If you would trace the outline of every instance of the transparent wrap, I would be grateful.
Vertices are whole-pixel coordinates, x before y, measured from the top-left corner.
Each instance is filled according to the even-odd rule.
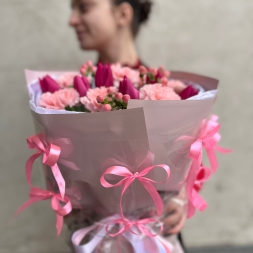
[[[181,72],[171,72],[171,77],[189,83],[201,86],[204,90],[196,96],[184,101],[163,101],[129,100],[128,109],[110,112],[86,113],[52,110],[37,107],[37,103],[41,93],[38,79],[46,74],[57,77],[63,74],[58,72],[38,72],[26,71],[31,110],[37,135],[44,144],[47,156],[54,149],[59,151],[57,158],[57,172],[54,164],[47,163],[43,160],[47,189],[68,196],[72,205],[72,212],[65,216],[65,221],[73,232],[78,229],[83,228],[74,234],[72,238],[75,252],[117,252],[118,240],[116,236],[108,236],[113,234],[122,235],[120,241],[121,252],[169,252],[171,249],[161,237],[154,239],[151,234],[159,233],[162,228],[158,218],[163,213],[161,201],[176,196],[185,184],[192,161],[189,156],[191,145],[198,139],[203,122],[209,115],[217,94],[218,81],[214,79]],[[190,136],[192,139],[182,139],[181,136]],[[136,232],[136,226],[142,233]],[[121,221],[123,216],[127,221]],[[84,246],[78,245],[83,241]],[[162,199],[158,198],[158,191]],[[136,222],[142,220],[144,224]],[[135,237],[135,233],[140,235]],[[151,245],[148,250],[147,245]]]

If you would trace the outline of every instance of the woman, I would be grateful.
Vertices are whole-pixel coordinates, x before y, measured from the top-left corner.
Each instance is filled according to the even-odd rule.
[[[69,23],[75,30],[78,38],[81,49],[86,50],[94,50],[98,52],[98,61],[102,63],[114,63],[118,62],[133,68],[138,68],[141,64],[135,45],[135,39],[139,31],[141,25],[148,20],[152,5],[151,1],[131,0],[72,0],[72,14]],[[184,225],[186,217],[184,205],[186,197],[184,190],[177,197],[165,205],[164,216],[164,235],[176,235],[180,233]],[[177,243],[176,237],[170,236],[169,239],[171,239],[176,246],[173,253],[183,252],[181,248]]]

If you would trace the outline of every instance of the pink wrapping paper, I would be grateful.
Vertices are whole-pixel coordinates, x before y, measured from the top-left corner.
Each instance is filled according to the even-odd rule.
[[[100,177],[109,166],[125,165],[132,173],[139,172],[147,166],[159,164],[167,164],[170,168],[170,177],[166,184],[155,186],[157,190],[168,193],[172,196],[178,193],[182,187],[186,179],[191,161],[188,155],[192,143],[186,141],[176,142],[180,136],[191,136],[196,139],[199,133],[202,120],[208,117],[216,97],[216,92],[218,81],[211,78],[180,72],[172,72],[172,78],[175,78],[196,83],[204,87],[207,92],[188,101],[154,101],[130,100],[127,110],[104,113],[82,113],[48,110],[35,106],[41,93],[37,79],[47,74],[56,77],[64,73],[60,72],[38,72],[26,71],[27,80],[30,97],[30,105],[37,134],[44,132],[50,143],[60,138],[66,138],[72,143],[73,149],[66,159],[76,164],[80,171],[73,171],[61,164],[58,165],[66,182],[66,188],[75,187],[80,191],[82,197],[74,208],[95,208],[105,217],[119,212],[120,188],[104,188],[100,182]],[[149,210],[154,204],[149,194],[137,180],[130,187],[124,196],[123,211],[126,215],[140,215],[145,210]],[[164,181],[166,174],[158,169],[151,172],[149,177],[157,181]],[[57,186],[51,178],[49,168],[45,167],[48,190],[57,190]],[[154,160],[145,160],[148,152],[154,154]],[[115,183],[116,177],[110,177],[109,180]],[[145,161],[145,167],[138,166]]]
[[[188,100],[180,101],[157,101],[129,100],[128,110],[96,113],[84,113],[50,110],[37,107],[37,103],[41,94],[38,79],[47,74],[56,77],[71,72],[40,72],[26,71],[31,111],[37,134],[45,133],[48,144],[58,145],[61,150],[59,161],[66,161],[58,164],[61,173],[65,181],[66,195],[70,199],[74,209],[82,209],[95,216],[92,222],[106,219],[122,212],[125,217],[131,217],[137,220],[156,215],[154,202],[150,194],[139,180],[134,180],[122,197],[122,210],[120,209],[121,187],[106,188],[101,185],[100,178],[107,169],[113,166],[121,166],[136,175],[151,166],[157,167],[148,173],[147,177],[156,182],[162,182],[166,180],[166,173],[158,167],[169,167],[169,178],[165,184],[154,184],[155,189],[168,199],[178,194],[186,181],[192,161],[189,157],[190,147],[198,138],[201,128],[202,121],[208,117],[217,95],[218,80],[184,72],[172,72],[171,77],[182,80],[187,83],[196,83],[206,90],[202,93]],[[121,249],[129,253],[129,246],[134,253],[146,245],[143,240],[132,238],[132,234],[127,231],[122,237],[123,239]],[[48,191],[59,192],[58,186],[53,177],[51,168],[44,164],[45,177]],[[106,236],[102,239],[96,238],[95,234],[91,234],[91,240],[100,240],[103,246],[93,252],[106,252],[103,248],[106,243],[111,245],[110,250],[119,242]],[[105,179],[112,184],[116,184],[121,178],[109,174]],[[166,252],[159,242],[155,239],[153,243],[157,245],[157,252]],[[87,252],[76,244],[75,248],[76,252]],[[182,136],[191,136],[191,141],[179,139]],[[67,146],[57,140],[67,139]],[[77,170],[70,170],[68,163],[72,164]],[[105,226],[101,231],[105,232]],[[147,245],[151,238],[147,239]]]

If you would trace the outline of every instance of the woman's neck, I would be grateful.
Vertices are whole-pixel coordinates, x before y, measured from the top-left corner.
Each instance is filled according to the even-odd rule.
[[[99,61],[102,63],[119,63],[123,65],[133,66],[137,64],[139,59],[135,45],[133,37],[129,34],[127,32],[124,36],[120,36],[112,41],[109,41],[108,44],[103,47],[103,49],[99,50]]]

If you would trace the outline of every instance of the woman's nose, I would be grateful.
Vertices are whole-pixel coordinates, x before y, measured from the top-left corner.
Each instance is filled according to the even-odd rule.
[[[73,10],[69,20],[69,25],[73,27],[74,27],[80,24],[81,20],[79,12],[77,10]]]

